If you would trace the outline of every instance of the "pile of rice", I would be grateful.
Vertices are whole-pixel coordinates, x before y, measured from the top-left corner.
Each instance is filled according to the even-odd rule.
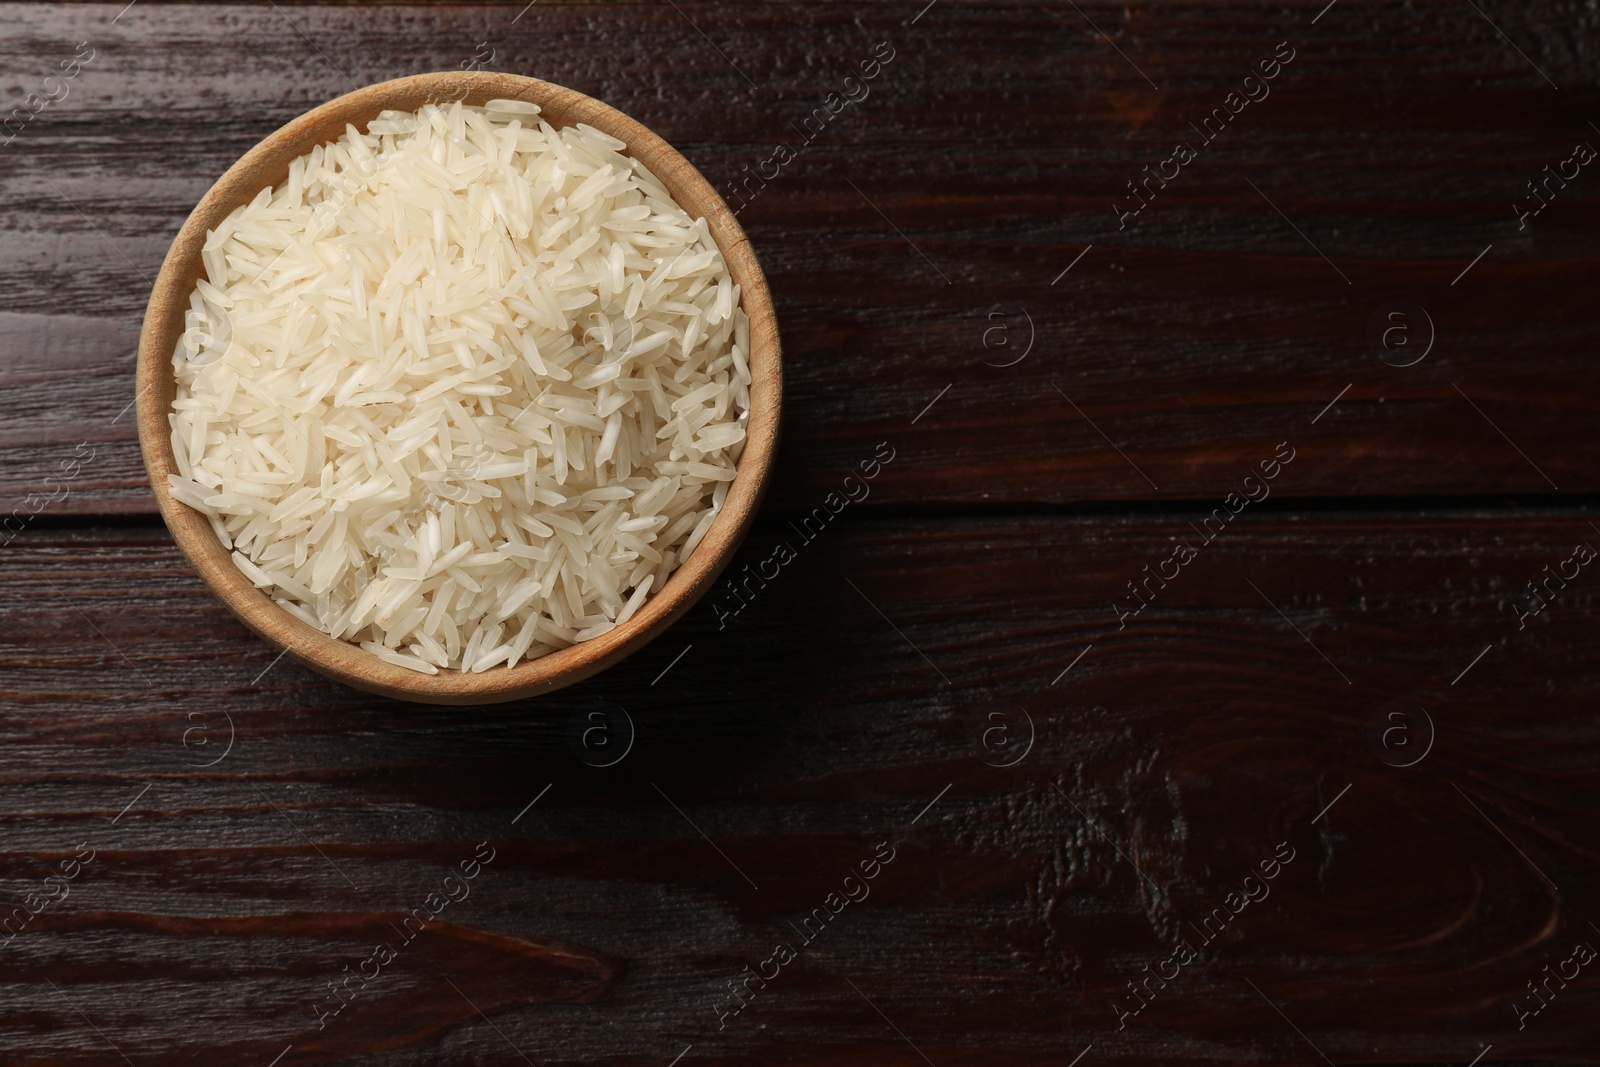
[[[203,268],[174,357],[178,389],[170,424],[179,474],[170,478],[172,496],[207,516],[241,571],[293,615],[390,662],[423,672],[507,666],[604,633],[629,619],[701,541],[721,507],[747,432],[749,327],[738,291],[703,219],[692,218],[620,141],[584,125],[556,130],[524,101],[492,101],[482,107],[427,105],[414,114],[391,111],[294,161],[284,182],[235,211],[206,237]]]

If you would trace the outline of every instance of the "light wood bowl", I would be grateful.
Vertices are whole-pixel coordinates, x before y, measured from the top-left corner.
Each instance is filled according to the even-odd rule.
[[[178,233],[155,282],[141,332],[137,366],[136,403],[141,448],[156,500],[174,539],[211,590],[248,628],[304,665],[346,684],[394,698],[441,704],[485,703],[528,697],[578,682],[624,659],[662,633],[711,587],[750,527],[773,465],[781,409],[781,352],[770,294],[760,267],[733,213],[699,172],[664,140],[621,112],[573,90],[531,78],[492,72],[448,72],[413,76],[366,87],[315,108],[268,136],[228,169],[200,201]],[[425,104],[459,100],[476,105],[498,97],[540,104],[543,116],[557,128],[584,122],[627,143],[629,154],[643,162],[692,216],[704,216],[740,291],[750,323],[750,407],[748,437],[722,510],[697,548],[628,622],[603,635],[536,659],[477,673],[448,670],[430,676],[392,665],[348,642],[332,638],[284,611],[239,571],[204,516],[171,497],[167,475],[177,473],[168,420],[176,389],[172,357],[191,293],[203,270],[200,254],[207,231],[263,188],[285,180],[289,161],[341,136],[347,122],[362,130],[383,109],[414,111]]]

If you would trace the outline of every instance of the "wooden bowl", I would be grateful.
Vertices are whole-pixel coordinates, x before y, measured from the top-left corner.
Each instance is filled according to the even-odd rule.
[[[341,682],[390,697],[443,705],[504,701],[547,692],[585,679],[639,650],[681,616],[711,587],[750,527],[772,467],[780,419],[781,355],[773,307],[763,274],[733,213],[699,172],[664,140],[617,110],[573,90],[531,78],[492,72],[445,72],[408,77],[363,88],[314,109],[268,136],[228,169],[200,201],[178,233],[155,282],[141,332],[137,366],[136,403],[141,448],[156,500],[174,539],[208,586],[247,627],[303,664]],[[200,252],[207,232],[261,189],[284,181],[290,161],[341,135],[347,122],[362,130],[382,110],[414,111],[426,104],[459,100],[476,105],[498,97],[538,103],[545,119],[558,128],[584,122],[627,143],[629,154],[643,162],[692,216],[704,216],[740,292],[750,323],[750,406],[747,440],[721,511],[701,543],[629,621],[603,635],[529,661],[476,673],[444,669],[430,676],[387,663],[350,642],[332,638],[282,609],[238,570],[204,516],[171,497],[167,475],[177,473],[168,420],[177,389],[172,359],[192,290],[203,271]]]

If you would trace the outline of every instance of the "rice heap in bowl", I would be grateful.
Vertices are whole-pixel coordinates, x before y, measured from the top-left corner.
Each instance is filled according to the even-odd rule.
[[[286,180],[237,209],[206,237],[200,279],[173,357],[178,387],[169,425],[179,474],[170,477],[172,496],[206,515],[240,570],[287,611],[390,662],[428,673],[507,666],[604,633],[629,619],[705,536],[734,476],[747,425],[749,328],[736,287],[703,219],[693,219],[621,142],[585,125],[555,130],[531,103],[493,100],[481,107],[428,105],[415,113],[389,112],[292,162]]]

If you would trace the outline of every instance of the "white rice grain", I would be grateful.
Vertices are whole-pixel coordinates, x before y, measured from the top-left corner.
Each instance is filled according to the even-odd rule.
[[[428,105],[415,114],[389,112],[294,161],[283,184],[263,191],[209,232],[174,363],[179,388],[169,419],[179,473],[169,479],[173,498],[205,515],[243,573],[292,614],[395,665],[425,673],[490,670],[598,636],[630,620],[704,537],[734,475],[748,420],[748,324],[732,279],[703,219],[691,218],[620,141],[585,126],[555,130],[525,101],[493,100],[482,108]]]

